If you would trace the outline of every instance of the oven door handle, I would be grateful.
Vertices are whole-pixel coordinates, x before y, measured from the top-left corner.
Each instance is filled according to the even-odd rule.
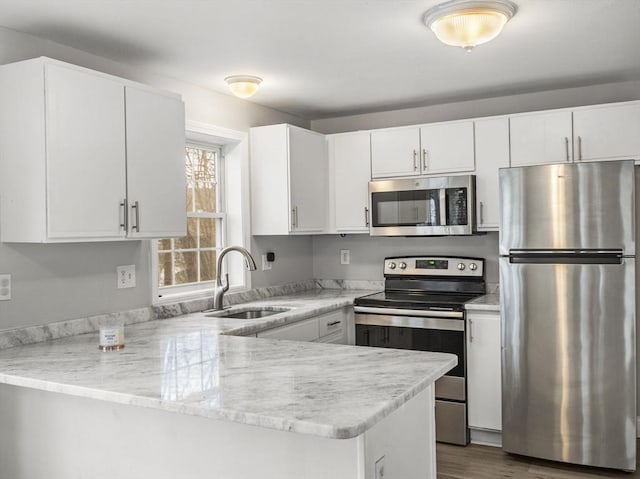
[[[417,317],[440,318],[450,318],[463,319],[464,313],[460,311],[449,311],[440,309],[434,310],[412,310],[388,308],[382,308],[358,306],[354,306],[354,312],[359,313],[382,315],[397,315]]]
[[[382,314],[367,314],[359,313],[355,315],[355,325],[362,325],[385,326],[398,327],[402,327],[420,329],[438,330],[459,331],[464,332],[465,328],[465,322],[461,320],[429,317],[421,317],[397,316]]]

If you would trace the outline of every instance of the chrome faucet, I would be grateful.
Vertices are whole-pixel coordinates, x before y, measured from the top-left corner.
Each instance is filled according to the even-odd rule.
[[[248,270],[253,271],[257,269],[256,264],[254,259],[247,249],[239,246],[230,246],[222,250],[218,256],[216,272],[216,289],[214,295],[214,303],[213,310],[223,310],[223,299],[224,295],[229,288],[229,277],[227,272],[225,275],[225,281],[226,283],[223,288],[221,276],[222,262],[226,254],[232,251],[237,251],[243,254],[245,258]]]

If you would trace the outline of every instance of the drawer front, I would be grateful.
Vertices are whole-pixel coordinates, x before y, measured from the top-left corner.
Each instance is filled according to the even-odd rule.
[[[346,318],[342,309],[337,311],[323,315],[318,317],[318,329],[319,337],[322,337],[346,330]]]
[[[288,325],[264,331],[258,333],[257,337],[262,338],[279,339],[299,341],[314,341],[318,339],[318,325],[316,319],[310,319]]]

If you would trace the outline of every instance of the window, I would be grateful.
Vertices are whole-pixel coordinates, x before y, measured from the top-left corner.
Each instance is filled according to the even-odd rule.
[[[187,235],[181,238],[157,240],[157,275],[159,296],[169,292],[192,291],[211,287],[211,283],[216,277],[216,252],[224,248],[225,238],[225,221],[222,173],[222,149],[218,146],[188,144],[185,150],[186,174],[187,220]]]

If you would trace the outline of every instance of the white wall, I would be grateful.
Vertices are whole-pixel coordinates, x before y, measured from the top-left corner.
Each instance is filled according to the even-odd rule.
[[[12,273],[12,300],[0,302],[0,330],[135,308],[150,305],[151,299],[150,250],[148,241],[50,245],[0,244],[0,273]],[[138,69],[134,66],[121,64],[55,43],[0,27],[0,65],[39,56],[48,56],[180,93],[185,101],[187,119],[230,129],[246,131],[253,126],[286,122],[308,128],[308,121],[223,94]],[[276,275],[261,277],[257,285],[266,285],[284,281],[310,279],[312,275],[310,238],[306,237],[293,238],[274,238],[265,246],[284,255],[289,251],[299,252],[280,264]],[[116,289],[116,265],[136,264],[137,286],[132,289]],[[252,246],[259,257],[262,243],[258,241]]]

